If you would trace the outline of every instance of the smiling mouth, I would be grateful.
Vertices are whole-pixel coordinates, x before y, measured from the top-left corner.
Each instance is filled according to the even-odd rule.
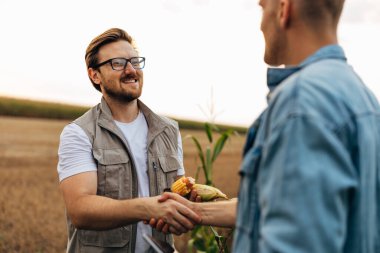
[[[124,83],[135,83],[139,81],[137,79],[133,79],[129,78],[130,79],[125,79],[121,81]]]

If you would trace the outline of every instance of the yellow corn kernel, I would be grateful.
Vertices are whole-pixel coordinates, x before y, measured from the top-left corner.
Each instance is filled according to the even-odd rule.
[[[185,177],[181,177],[181,178],[177,180],[172,184],[171,189],[172,192],[179,194],[182,196],[184,196],[188,194],[191,190],[192,189],[188,187],[186,183],[185,184],[186,179]]]

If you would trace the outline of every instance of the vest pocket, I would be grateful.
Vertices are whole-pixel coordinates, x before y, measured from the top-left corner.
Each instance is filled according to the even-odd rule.
[[[91,247],[95,247],[108,248],[106,247],[117,248],[126,247],[130,240],[132,226],[126,226],[124,227],[104,231],[86,230],[78,230],[78,238],[80,242],[80,246],[83,252],[94,252],[89,250],[93,248]],[[105,252],[98,249],[100,251],[94,251],[95,252]],[[129,251],[124,251],[127,252]]]
[[[93,154],[98,163],[98,195],[100,195],[116,199],[125,198],[124,193],[123,195],[124,188],[129,188],[127,184],[130,180],[130,162],[129,158],[125,153],[124,149],[94,149]]]
[[[162,192],[166,188],[170,188],[172,184],[175,180],[177,176],[177,172],[180,167],[180,163],[177,156],[175,155],[168,155],[166,156],[162,156],[158,157],[158,159],[163,176],[162,177],[158,177],[160,192]]]

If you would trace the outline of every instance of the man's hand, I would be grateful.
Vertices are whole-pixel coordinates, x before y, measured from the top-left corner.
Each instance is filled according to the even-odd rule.
[[[193,211],[188,203],[192,203],[177,194],[171,193],[164,193],[163,195],[152,198],[156,203],[150,203],[149,210],[149,214],[152,218],[149,223],[153,227],[154,227],[159,231],[166,233],[170,232],[178,235],[186,232],[194,228],[194,224],[198,224],[201,220],[200,216]]]
[[[186,199],[178,194],[166,192],[162,194],[158,200],[160,202],[164,202],[168,200],[174,200],[191,209],[195,208],[194,207],[192,202],[201,202],[201,197],[197,195],[196,191],[192,190],[190,194],[189,200]],[[149,225],[153,228],[166,234],[168,233],[172,233],[178,235],[187,232],[192,229],[192,228],[186,231],[178,231],[175,226],[170,226],[170,224],[165,222],[162,218],[157,220],[153,218],[151,218],[149,222]],[[148,224],[148,221],[144,221],[145,224]],[[200,220],[196,223],[196,224],[200,224]]]

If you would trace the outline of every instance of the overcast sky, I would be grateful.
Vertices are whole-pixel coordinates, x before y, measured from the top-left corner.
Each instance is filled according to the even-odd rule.
[[[202,120],[208,120],[200,108],[207,112],[208,104],[213,104],[217,122],[248,126],[265,106],[266,84],[266,66],[263,60],[264,45],[260,27],[261,11],[256,0],[125,0],[103,1],[97,0],[67,1],[19,0],[0,0],[1,45],[0,50],[0,95],[4,95],[84,105],[94,105],[100,100],[100,93],[95,90],[88,79],[84,59],[84,52],[89,42],[96,36],[111,27],[119,27],[129,32],[136,40],[142,56],[146,56],[146,66],[144,70],[144,86],[142,100],[158,113],[175,117]],[[378,60],[380,56],[380,0],[347,0],[339,31],[340,42],[345,49],[349,62],[380,99],[380,75]],[[210,100],[213,89],[213,103]]]

